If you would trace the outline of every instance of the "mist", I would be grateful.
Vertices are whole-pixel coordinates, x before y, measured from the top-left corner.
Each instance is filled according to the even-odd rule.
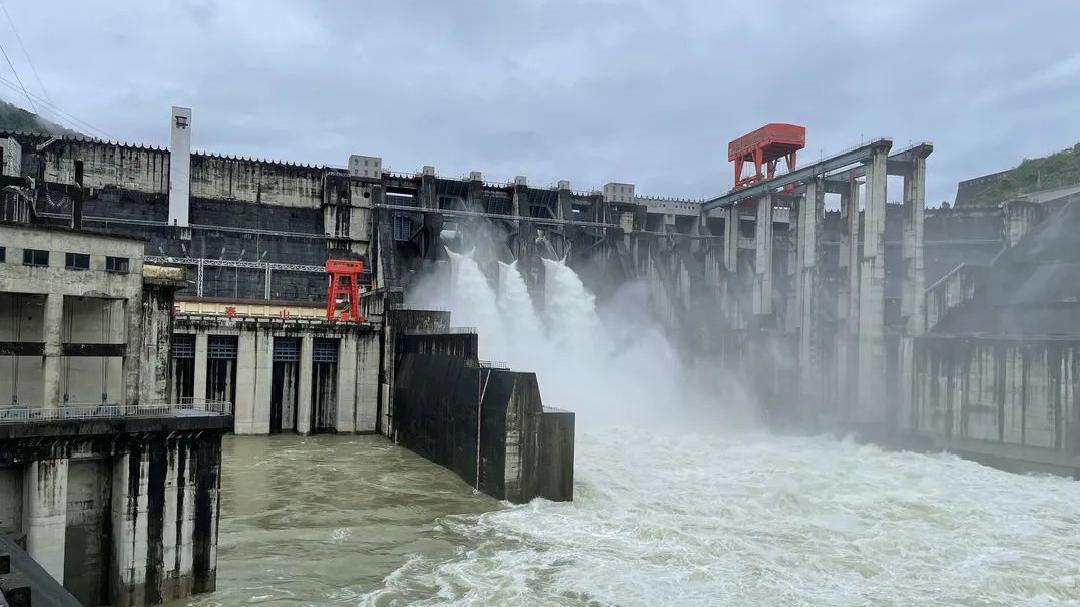
[[[461,252],[446,248],[448,260],[428,264],[416,284],[408,291],[407,304],[411,307],[451,311],[451,325],[477,329],[480,359],[507,364],[514,370],[536,372],[544,405],[574,411],[582,428],[629,426],[668,432],[761,429],[755,417],[755,408],[741,381],[713,361],[694,356],[672,340],[650,304],[648,286],[641,280],[623,284],[601,303],[566,260],[543,259],[542,295],[531,294],[515,260],[509,264],[492,257],[484,231],[461,235]]]

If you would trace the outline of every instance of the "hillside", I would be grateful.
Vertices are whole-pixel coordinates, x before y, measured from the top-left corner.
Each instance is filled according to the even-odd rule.
[[[1014,169],[965,181],[959,184],[955,202],[957,206],[978,206],[995,205],[1003,201],[1026,193],[1044,190],[1062,188],[1080,184],[1080,142],[1071,147],[1043,158],[1026,159]]]
[[[35,132],[56,135],[81,135],[77,132],[41,118],[35,114],[6,101],[0,100],[0,130],[7,131]]]

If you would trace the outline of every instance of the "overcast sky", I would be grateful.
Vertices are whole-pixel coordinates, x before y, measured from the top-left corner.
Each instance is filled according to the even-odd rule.
[[[445,177],[480,169],[488,180],[505,181],[524,174],[534,186],[569,178],[575,189],[589,189],[610,181],[632,181],[640,194],[704,197],[726,192],[732,181],[725,143],[767,121],[793,122],[807,126],[808,145],[799,158],[806,162],[880,135],[892,136],[895,150],[925,139],[936,144],[928,166],[928,203],[954,198],[956,181],[1012,167],[1025,157],[1040,156],[1080,141],[1080,2],[1075,0],[999,1],[752,1],[676,0],[604,1],[539,0],[334,2],[126,0],[91,1],[3,0],[40,78],[40,85],[6,19],[0,20],[0,39],[28,90],[116,139],[167,145],[169,105],[193,107],[193,146],[208,151],[344,167],[351,153],[381,156],[390,169],[410,172],[430,163]],[[26,97],[3,85],[3,97],[26,107]],[[0,64],[3,79],[15,81],[6,64]],[[39,102],[42,115],[63,121]]]

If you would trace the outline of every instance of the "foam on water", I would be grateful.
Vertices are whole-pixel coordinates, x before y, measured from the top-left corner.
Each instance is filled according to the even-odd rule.
[[[532,302],[516,265],[501,266],[498,291],[484,280],[477,264],[468,255],[451,257],[458,270],[454,289],[439,303],[453,311],[455,323],[479,326],[481,350],[520,369],[537,371],[544,402],[578,412],[575,501],[564,505],[538,500],[492,512],[441,517],[434,532],[461,547],[452,555],[416,555],[362,598],[362,604],[579,605],[1040,605],[1058,602],[1080,605],[1080,484],[1065,479],[1011,475],[948,456],[890,452],[830,438],[793,438],[730,429],[747,416],[736,384],[705,360],[689,369],[644,312],[644,299],[631,290],[614,298],[615,309],[598,309],[595,299],[565,262],[546,260],[543,301]],[[671,421],[683,431],[662,433],[657,428]]]
[[[576,501],[568,505],[539,501],[484,514],[443,517],[436,530],[466,545],[450,558],[415,557],[365,597],[361,604],[578,605],[1033,605],[1080,603],[1080,486],[1066,479],[1012,475],[949,456],[891,452],[832,439],[684,434],[662,435],[625,428],[578,436]]]

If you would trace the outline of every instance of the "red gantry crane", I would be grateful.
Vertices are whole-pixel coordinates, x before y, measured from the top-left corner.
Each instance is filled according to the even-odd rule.
[[[805,147],[805,127],[786,123],[770,123],[734,140],[729,143],[729,161],[734,163],[734,184],[732,191],[745,188],[774,177],[778,160],[782,158],[786,160],[787,170],[792,171],[796,164],[796,151]],[[752,176],[742,177],[744,162],[753,162],[755,172]],[[764,176],[762,171],[763,165],[767,169]]]
[[[359,277],[363,270],[363,261],[328,259],[325,265],[329,280],[327,295],[327,307],[326,314],[327,320],[334,321],[338,320],[343,321],[364,322],[365,320],[360,313],[359,304]],[[339,295],[344,298],[347,306],[338,316],[337,311]]]

